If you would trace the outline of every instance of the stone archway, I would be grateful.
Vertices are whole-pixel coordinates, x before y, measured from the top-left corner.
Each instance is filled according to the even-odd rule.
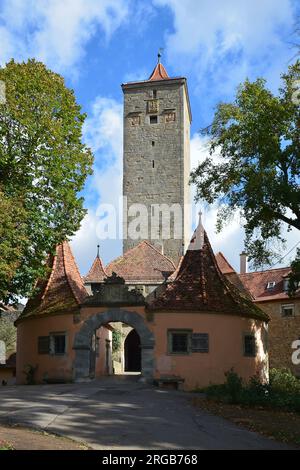
[[[154,363],[154,338],[153,334],[146,325],[143,317],[135,312],[115,308],[93,315],[86,320],[80,330],[75,336],[73,347],[75,351],[75,357],[73,365],[73,375],[74,381],[86,381],[90,379],[90,348],[92,336],[95,330],[108,323],[113,322],[122,322],[129,325],[136,330],[140,338],[141,343],[142,361],[141,373],[143,378],[149,382],[153,377]]]

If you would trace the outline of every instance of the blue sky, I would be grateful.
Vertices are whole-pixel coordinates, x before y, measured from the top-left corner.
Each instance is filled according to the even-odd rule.
[[[72,241],[72,246],[82,274],[86,273],[95,255],[98,241],[96,230],[98,218],[97,207],[100,202],[116,204],[121,194],[122,162],[122,82],[147,79],[156,62],[157,51],[161,46],[164,50],[162,60],[170,76],[187,76],[193,116],[191,146],[192,166],[196,165],[207,154],[207,142],[196,132],[211,122],[215,106],[221,100],[232,100],[238,84],[247,78],[266,77],[270,88],[276,92],[280,82],[280,74],[286,70],[295,53],[291,46],[296,19],[300,12],[296,1],[286,0],[139,0],[0,0],[0,64],[3,65],[12,57],[20,61],[32,57],[42,60],[51,68],[64,76],[67,84],[75,90],[76,98],[88,115],[84,130],[84,138],[94,151],[95,157],[94,173],[87,182],[84,194],[88,213],[82,223],[81,228]],[[204,223],[215,250],[222,250],[233,265],[238,268],[238,256],[243,247],[243,231],[237,218],[219,235],[215,234],[216,208],[209,208],[202,205]],[[101,243],[101,253],[105,263],[121,253],[121,240],[106,240]],[[298,242],[299,235],[294,230],[288,234],[287,251]]]

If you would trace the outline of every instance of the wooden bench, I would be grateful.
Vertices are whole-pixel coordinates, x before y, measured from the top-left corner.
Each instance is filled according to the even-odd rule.
[[[178,376],[161,376],[161,377],[157,379],[157,381],[158,387],[162,388],[168,388],[180,390],[183,388],[184,379]]]

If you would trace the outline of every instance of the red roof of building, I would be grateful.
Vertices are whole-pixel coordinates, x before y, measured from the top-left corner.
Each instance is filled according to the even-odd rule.
[[[176,268],[173,262],[147,241],[141,241],[138,245],[127,251],[124,255],[119,257],[110,263],[106,268],[107,275],[109,276],[114,272],[119,276],[124,278],[127,281],[151,282],[155,283],[164,281]]]
[[[107,279],[107,274],[103,265],[101,258],[97,256],[94,261],[87,275],[84,279],[84,281],[88,283],[91,282],[103,282],[106,277]]]
[[[158,62],[155,67],[153,71],[148,80],[151,81],[168,79],[170,78],[164,66],[159,62]]]
[[[223,274],[234,273],[235,271],[223,254],[222,252],[218,252],[215,256],[217,263],[219,268]]]
[[[160,311],[178,311],[182,312],[187,311],[206,312],[236,315],[264,320],[268,322],[268,316],[257,307],[253,303],[248,297],[243,295],[234,285],[229,282],[219,269],[208,238],[200,222],[189,247],[182,261],[175,280],[168,284],[164,292],[147,307],[151,310]]]
[[[48,257],[48,263],[49,270],[46,278],[38,281],[36,287],[37,292],[28,302],[22,314],[17,322],[25,317],[36,315],[40,315],[54,313],[70,313],[78,309],[79,304],[83,302],[87,295],[83,282],[68,242],[66,241],[57,246],[55,254]]]
[[[291,271],[290,267],[279,268],[256,272],[250,272],[242,274],[237,274],[222,253],[218,253],[216,256],[217,263],[222,273],[237,287],[241,290],[249,293],[255,302],[260,302],[276,300],[286,300],[287,302],[291,300],[284,288],[284,282],[288,277]],[[275,286],[267,289],[268,283],[275,282]],[[295,296],[296,298],[300,298],[300,291],[298,291]]]
[[[240,278],[246,288],[250,291],[254,298],[256,302],[259,302],[275,300],[286,300],[288,303],[291,299],[285,291],[284,288],[284,281],[288,276],[291,271],[291,267],[286,267],[284,268],[272,269],[264,271],[240,274]],[[275,286],[271,288],[267,289],[268,283],[275,282]],[[295,296],[296,298],[300,298],[300,291],[299,289]]]

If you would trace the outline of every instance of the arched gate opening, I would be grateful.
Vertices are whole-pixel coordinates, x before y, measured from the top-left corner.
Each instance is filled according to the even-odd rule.
[[[115,308],[93,315],[86,320],[80,330],[75,336],[73,348],[75,351],[75,357],[73,365],[73,375],[74,381],[85,381],[90,380],[91,358],[91,349],[92,339],[95,331],[107,324],[113,322],[121,322],[129,325],[135,330],[140,340],[141,362],[141,374],[144,379],[150,382],[153,377],[154,361],[154,336],[147,326],[143,317],[135,312]]]

